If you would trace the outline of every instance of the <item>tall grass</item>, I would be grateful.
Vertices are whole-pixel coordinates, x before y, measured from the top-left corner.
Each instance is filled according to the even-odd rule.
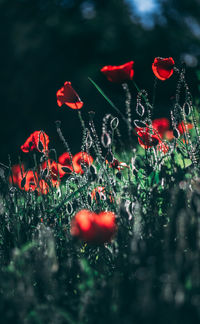
[[[199,159],[200,141],[198,108],[194,107],[189,89],[185,79],[185,72],[183,68],[179,73],[175,98],[171,114],[173,137],[171,141],[161,137],[161,150],[155,144],[144,150],[136,141],[142,138],[136,130],[148,127],[153,136],[153,109],[144,90],[138,92],[136,106],[137,119],[133,119],[131,111],[133,105],[129,85],[123,85],[126,95],[124,112],[119,113],[118,109],[93,81],[93,83],[115,110],[106,115],[102,122],[102,134],[97,133],[93,112],[88,120],[82,122],[83,139],[81,151],[90,154],[94,159],[93,164],[89,166],[82,161],[83,174],[73,171],[62,179],[60,187],[56,188],[50,186],[50,192],[45,195],[21,190],[8,181],[12,167],[1,165],[0,174],[1,193],[0,200],[0,297],[1,323],[69,323],[73,324],[114,323],[124,324],[135,323],[198,323],[200,319],[200,190]],[[85,242],[73,237],[70,232],[70,221],[78,211],[83,209],[88,209],[96,213],[103,211],[112,211],[116,214],[117,232],[111,243],[95,244]],[[129,150],[117,149],[123,147],[120,126],[124,121],[127,125],[130,146]],[[71,152],[68,143],[64,137],[61,124],[57,121],[56,128],[66,151]],[[34,157],[35,173],[41,160],[46,160],[45,154],[39,153]],[[183,121],[185,126],[182,136],[178,125]],[[103,191],[96,190],[94,196],[90,195],[97,187],[103,187]],[[189,123],[193,125],[192,131],[188,127]]]

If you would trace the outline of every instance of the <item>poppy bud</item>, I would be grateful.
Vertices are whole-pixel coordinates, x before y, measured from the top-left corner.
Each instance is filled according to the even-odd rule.
[[[166,58],[155,57],[154,62],[153,61],[152,68],[153,72],[157,78],[163,81],[164,81],[169,78],[170,78],[173,73],[175,63],[172,57]]]
[[[71,82],[66,81],[68,82],[65,82],[63,87],[57,91],[57,103],[60,108],[63,104],[64,104],[73,109],[81,109],[83,105],[83,103],[74,89],[72,88],[71,83]]]

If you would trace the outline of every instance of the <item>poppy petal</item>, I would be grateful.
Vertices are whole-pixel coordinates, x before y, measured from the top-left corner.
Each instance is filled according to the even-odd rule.
[[[83,103],[79,97],[76,91],[72,88],[71,83],[71,82],[66,81],[68,82],[65,82],[63,87],[57,91],[57,103],[60,108],[63,104],[64,104],[68,106],[73,109],[81,109],[83,105]]]
[[[139,131],[136,133],[140,136],[138,136],[138,141],[141,147],[145,149],[147,149],[154,146],[157,146],[161,141],[158,135],[152,134],[150,134],[148,130],[143,130],[145,131]]]
[[[71,168],[71,161],[70,154],[68,152],[64,152],[63,154],[59,156],[58,161],[59,163],[66,166],[70,166]]]
[[[116,83],[122,83],[133,79],[134,72],[133,67],[134,61],[131,61],[119,66],[110,66],[112,65],[104,66],[101,70],[101,72],[106,76],[109,81]]]
[[[29,153],[29,152],[34,150],[35,149],[39,151],[40,152],[44,152],[48,150],[49,138],[49,137],[45,132],[41,130],[42,131],[36,131],[32,133],[21,147],[21,150],[25,153]]]
[[[115,233],[116,232],[115,215],[113,212],[102,212],[99,214],[97,214],[88,210],[83,209],[78,212],[74,217],[71,222],[71,235],[79,238],[84,241],[93,243],[97,244],[101,244],[107,242],[109,242]]]
[[[173,73],[174,70],[173,70],[175,62],[174,61],[172,57],[166,58],[155,57],[154,62],[153,61],[152,68],[153,72],[157,78],[163,81],[164,81],[169,78],[170,78]]]
[[[74,171],[77,173],[79,173],[83,174],[84,172],[81,166],[82,163],[87,165],[88,166],[92,164],[93,162],[93,158],[88,153],[84,152],[80,152],[75,155],[74,156],[72,160]]]
[[[170,124],[169,120],[166,118],[159,118],[152,121],[152,127],[158,132],[161,137],[163,137],[165,133],[165,132],[169,130]]]
[[[12,176],[11,174],[9,177],[9,183],[14,185],[18,185],[19,186],[20,182],[21,184],[22,179],[24,176],[24,166],[23,163],[20,167],[20,165],[13,165],[11,169]]]

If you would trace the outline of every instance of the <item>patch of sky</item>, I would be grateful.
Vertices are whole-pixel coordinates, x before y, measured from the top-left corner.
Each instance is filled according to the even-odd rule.
[[[154,16],[157,15],[161,14],[161,6],[160,1],[156,0],[125,0],[133,11],[133,14],[138,17],[140,22],[143,26],[143,27],[147,29],[151,29],[153,28],[155,23]]]
[[[69,8],[73,7],[74,3],[74,0],[60,0],[59,5],[64,8]]]
[[[91,1],[85,1],[81,4],[81,8],[82,16],[86,19],[92,19],[96,16],[96,12],[94,3]]]
[[[200,39],[200,25],[196,19],[193,17],[189,16],[185,18],[185,21],[188,26],[193,34],[193,35],[199,39]]]

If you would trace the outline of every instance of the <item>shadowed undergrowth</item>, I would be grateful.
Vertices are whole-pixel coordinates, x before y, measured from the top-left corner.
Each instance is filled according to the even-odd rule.
[[[31,169],[33,176],[32,190],[25,190],[28,180],[28,171],[21,170],[20,184],[16,186],[12,177],[12,167],[1,166],[0,173],[1,194],[0,199],[0,306],[2,323],[69,323],[73,324],[112,323],[126,324],[133,323],[197,323],[200,319],[200,194],[199,159],[200,140],[198,125],[198,108],[194,107],[185,77],[183,68],[179,73],[175,98],[171,114],[171,123],[161,131],[163,119],[156,123],[151,117],[153,109],[144,90],[138,92],[136,103],[137,118],[133,119],[130,113],[133,105],[128,84],[122,84],[126,95],[126,110],[117,117],[109,114],[104,117],[102,124],[102,134],[96,133],[94,116],[91,111],[86,122],[79,113],[83,135],[81,151],[93,158],[89,161],[80,153],[80,168],[78,172],[68,145],[63,135],[60,122],[56,122],[57,131],[65,147],[70,162],[59,172],[58,160],[53,149],[47,150],[42,140],[38,152],[32,154],[34,165]],[[116,221],[115,235],[112,240],[104,243],[91,242],[72,235],[70,223],[78,212],[85,209],[97,214],[104,211],[114,213]],[[126,150],[120,132],[120,122],[127,124],[127,140],[130,149]],[[48,161],[54,159],[54,171]],[[41,181],[45,181],[48,186],[46,192]],[[38,169],[45,161],[47,167]],[[110,101],[111,106],[116,110],[116,106]],[[110,100],[106,95],[102,93],[106,100]],[[100,88],[92,81],[100,92]]]

